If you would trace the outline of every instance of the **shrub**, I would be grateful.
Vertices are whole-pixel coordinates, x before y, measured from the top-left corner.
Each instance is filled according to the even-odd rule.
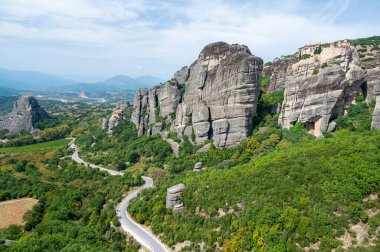
[[[323,69],[329,66],[328,65],[326,62],[322,64],[321,67]]]

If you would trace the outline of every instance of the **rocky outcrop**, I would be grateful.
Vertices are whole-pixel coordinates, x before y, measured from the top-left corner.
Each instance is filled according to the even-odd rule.
[[[193,170],[194,171],[201,171],[203,168],[203,163],[202,162],[199,162],[195,163]]]
[[[190,74],[190,68],[187,66],[185,66],[183,67],[174,74],[173,78],[177,80],[180,83],[186,83],[188,81]]]
[[[23,95],[14,103],[13,111],[9,114],[0,118],[0,130],[7,130],[9,134],[17,134],[24,130],[30,132],[34,135],[38,134],[38,130],[33,128],[33,124],[37,121],[49,118],[47,113],[38,103],[37,99],[30,95]]]
[[[305,125],[310,132],[317,136],[321,136],[322,131],[327,130],[330,122],[340,114],[345,113],[350,105],[354,102],[357,95],[362,91],[365,71],[359,67],[360,61],[356,50],[349,47],[339,48],[333,47],[329,47],[323,49],[321,54],[306,60],[303,60],[293,65],[290,73],[286,80],[284,95],[284,101],[282,105],[279,122],[283,127],[288,128],[292,126],[298,121]]]
[[[185,185],[182,183],[181,183],[167,189],[166,204],[166,208],[172,208],[174,213],[179,212],[184,209],[183,203],[181,203],[181,194],[184,189],[185,189]]]
[[[114,111],[113,110],[111,117],[108,119],[104,120],[102,125],[104,129],[108,129],[108,132],[111,133],[113,128],[115,128],[120,122],[125,120],[124,114],[124,110],[122,109],[118,109]]]
[[[139,136],[143,136],[144,130],[148,125],[148,120],[147,122],[148,117],[147,113],[148,101],[148,89],[146,88],[141,88],[135,93],[134,97],[133,106],[133,111],[131,117],[131,122],[135,124],[137,128],[138,134]]]
[[[120,110],[120,109],[125,111],[127,109],[131,107],[131,105],[129,101],[121,101],[116,104],[116,109],[119,110]]]
[[[372,123],[371,125],[373,129],[380,129],[380,75],[379,73],[377,80],[376,85],[374,85],[374,89],[373,92],[376,102],[376,104],[373,112]]]
[[[119,125],[119,123],[125,120],[125,111],[131,107],[130,103],[127,101],[121,101],[116,104],[116,108],[115,109],[110,117],[111,118],[104,119],[102,123],[102,127],[103,129],[107,129],[109,134],[111,135],[112,133],[112,129]]]
[[[262,62],[261,58],[252,55],[247,46],[237,45],[232,45],[222,42],[218,42],[209,45],[204,48],[195,62],[189,67],[184,67],[175,74],[173,80],[151,90],[141,89],[136,92],[134,100],[134,111],[132,115],[132,120],[138,129],[139,135],[145,134],[154,134],[161,130],[171,130],[177,133],[178,137],[182,139],[184,134],[198,145],[211,138],[216,147],[232,147],[236,145],[243,139],[248,137],[252,124],[252,119],[256,114],[256,108],[258,97],[258,88]]]
[[[285,87],[286,79],[292,70],[292,65],[296,63],[297,61],[296,56],[291,56],[287,57],[283,57],[275,60],[264,67],[262,75],[265,76],[269,77],[269,83],[267,87],[266,88],[266,92],[270,93],[283,90]]]
[[[365,86],[363,86],[365,92],[366,100],[369,103],[376,100],[376,92],[377,94],[376,87],[379,82],[380,71],[380,67],[374,67],[376,68],[366,69],[365,80]]]

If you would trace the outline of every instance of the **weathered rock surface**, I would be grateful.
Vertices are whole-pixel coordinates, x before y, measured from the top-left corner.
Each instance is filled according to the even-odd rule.
[[[380,75],[379,73],[376,84],[374,87],[373,93],[375,97],[376,103],[373,113],[372,122],[372,128],[376,129],[380,129]]]
[[[232,45],[222,42],[218,42],[209,45],[204,48],[195,62],[189,67],[184,67],[175,74],[173,80],[154,88],[149,92],[144,88],[136,92],[134,100],[134,110],[131,121],[135,123],[140,136],[145,133],[150,134],[158,133],[157,123],[160,122],[162,127],[166,126],[181,138],[185,135],[190,139],[194,139],[195,144],[200,144],[211,138],[217,147],[232,147],[236,145],[243,139],[248,137],[252,124],[252,119],[256,114],[256,108],[258,97],[258,88],[262,62],[261,58],[252,55],[247,46],[237,45]],[[185,93],[181,92],[183,82],[185,86]]]
[[[146,88],[141,88],[135,93],[134,97],[133,106],[133,112],[131,116],[131,122],[133,122],[136,126],[138,131],[138,135],[141,136],[144,134],[144,130],[148,125],[148,121],[145,119],[148,119],[147,111],[148,103],[148,89]]]
[[[378,85],[379,81],[380,71],[380,67],[374,67],[376,68],[366,69],[365,79],[366,83],[365,89],[366,101],[369,103],[376,100],[376,86]]]
[[[182,203],[181,202],[181,194],[184,189],[185,189],[185,185],[182,183],[181,183],[167,189],[166,204],[166,208],[173,208],[173,212],[180,212],[184,207]]]
[[[202,162],[199,162],[195,163],[193,170],[194,171],[201,171],[203,168],[203,163]]]
[[[127,109],[131,107],[131,105],[129,101],[121,101],[116,104],[116,108],[117,110],[120,109],[125,111]]]
[[[49,118],[47,113],[38,103],[37,99],[30,95],[23,95],[14,103],[13,111],[9,114],[0,118],[0,130],[7,130],[11,134],[17,134],[24,130],[30,132],[35,135],[35,133],[39,131],[33,128],[33,123],[34,123],[40,120]]]
[[[120,109],[113,111],[111,116],[108,120],[107,124],[108,128],[108,130],[112,130],[114,127],[118,126],[118,125],[120,122],[125,120],[124,115],[124,111],[123,109]]]
[[[196,151],[197,154],[205,152],[207,152],[211,147],[212,146],[211,143],[209,143],[205,145]]]
[[[359,67],[360,61],[357,53],[355,49],[344,47],[346,48],[323,48],[321,55],[316,55],[312,58],[304,60],[292,65],[292,70],[286,80],[284,95],[284,101],[282,105],[279,122],[283,127],[288,128],[292,126],[298,121],[306,125],[307,129],[316,136],[321,136],[323,130],[327,130],[329,123],[339,115],[347,111],[348,107],[352,104],[363,86],[365,71]],[[321,68],[324,62],[326,67]]]
[[[111,135],[112,133],[112,129],[119,125],[119,123],[125,120],[125,111],[131,107],[131,104],[128,102],[130,101],[121,101],[116,104],[116,108],[115,109],[110,117],[111,118],[104,119],[102,123],[102,127],[103,129],[107,129],[109,134]]]
[[[264,76],[268,76],[270,79],[269,84],[266,89],[266,92],[270,93],[282,90],[285,88],[286,79],[292,70],[292,65],[296,63],[297,61],[295,57],[283,57],[285,58],[280,58],[275,60],[269,65],[264,67],[262,75]]]

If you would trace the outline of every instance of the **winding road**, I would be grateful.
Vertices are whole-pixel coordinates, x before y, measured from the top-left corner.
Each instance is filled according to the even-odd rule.
[[[133,191],[124,198],[121,202],[117,208],[117,217],[124,231],[125,231],[132,235],[140,244],[148,249],[153,252],[167,252],[169,251],[161,241],[155,236],[148,231],[141,225],[134,221],[130,215],[128,214],[127,209],[129,202],[139,194],[143,189],[151,187],[153,184],[153,179],[148,177],[142,176],[142,179],[146,182],[143,186]],[[78,148],[75,144],[73,140],[69,145],[70,148],[74,149],[74,153],[72,155],[72,159],[77,162],[82,164],[88,167],[105,171],[114,176],[123,176],[124,173],[116,171],[92,164],[88,163],[80,158],[78,154]]]

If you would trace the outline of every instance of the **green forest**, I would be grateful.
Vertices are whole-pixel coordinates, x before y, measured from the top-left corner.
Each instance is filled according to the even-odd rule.
[[[71,153],[67,147],[67,141],[61,141],[59,146],[54,143],[55,149],[41,149],[37,152],[21,152],[17,154],[6,156],[0,159],[0,201],[27,197],[38,199],[38,203],[28,212],[24,216],[24,226],[12,226],[0,230],[0,238],[16,241],[7,246],[0,244],[0,251],[138,251],[139,245],[132,241],[125,243],[125,235],[119,231],[115,210],[117,204],[132,186],[139,186],[142,182],[140,178],[127,173],[124,177],[112,176],[94,169],[89,169],[77,164],[67,154]]]

